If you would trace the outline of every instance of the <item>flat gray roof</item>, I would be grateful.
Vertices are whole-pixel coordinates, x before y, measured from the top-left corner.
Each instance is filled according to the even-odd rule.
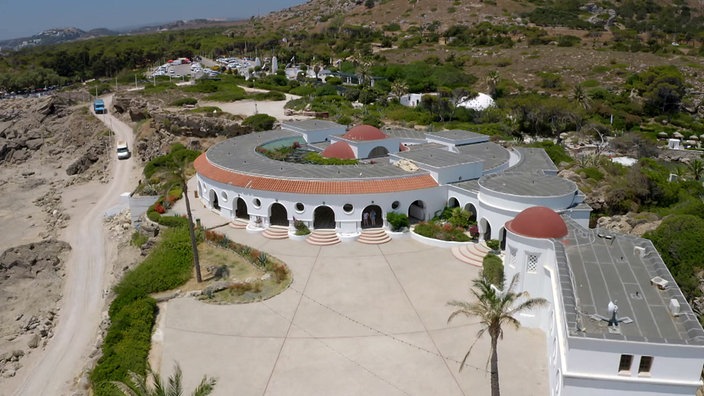
[[[483,134],[462,130],[445,130],[441,131],[426,132],[426,137],[435,137],[444,140],[449,141],[460,142],[469,139],[473,139],[484,138],[488,141],[488,136]]]
[[[492,142],[484,142],[458,146],[455,148],[461,153],[475,157],[480,158],[484,161],[484,172],[490,171],[498,167],[508,163],[511,154],[502,146]]]
[[[520,153],[521,157],[520,161],[512,167],[512,170],[519,171],[528,171],[530,172],[542,170],[542,171],[557,172],[558,168],[552,161],[544,149],[538,148],[533,148],[519,147],[515,149]]]
[[[576,192],[577,188],[576,184],[570,181],[554,175],[548,175],[538,172],[514,172],[510,171],[505,173],[487,175],[479,178],[479,185],[484,188],[501,193],[519,196],[528,196],[545,197],[565,195]]]
[[[658,253],[649,240],[628,235],[583,228],[567,216],[563,216],[569,231],[568,237],[556,242],[558,253],[558,269],[570,336],[660,343],[689,344],[704,345],[704,331]],[[609,318],[608,305],[611,300],[618,305],[618,319],[631,318],[633,323],[622,323],[618,326],[620,333],[610,332],[605,321],[593,318],[594,314]],[[651,285],[651,279],[657,276],[670,282],[665,291]],[[668,306],[671,299],[677,299],[680,305],[680,314],[677,318],[671,314]]]
[[[474,157],[449,151],[445,148],[423,148],[425,149],[412,150],[404,152],[400,152],[393,155],[398,157],[407,159],[417,163],[425,164],[437,168],[450,167],[470,163],[482,162],[482,160]]]
[[[390,136],[394,137],[398,137],[402,139],[410,139],[425,140],[425,136],[426,132],[410,129],[393,128],[391,129],[384,129],[381,131]]]
[[[297,132],[286,130],[275,130],[264,132],[257,132],[232,138],[219,143],[210,148],[206,153],[208,160],[219,167],[251,175],[268,176],[296,179],[357,179],[409,177],[409,173],[385,161],[372,164],[346,165],[324,165],[302,164],[273,160],[255,151],[257,146],[274,140],[301,136]],[[419,170],[411,175],[427,173],[427,171]]]
[[[307,120],[292,121],[288,121],[282,122],[282,127],[284,128],[288,126],[306,131],[311,131],[324,129],[339,128],[343,128],[346,126],[330,121],[326,120],[314,119],[305,119]]]

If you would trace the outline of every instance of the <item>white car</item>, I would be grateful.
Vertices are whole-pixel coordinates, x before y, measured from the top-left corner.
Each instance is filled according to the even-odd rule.
[[[117,157],[119,160],[126,159],[130,158],[131,154],[128,147],[127,143],[123,141],[119,141],[117,144],[116,153],[117,151]]]

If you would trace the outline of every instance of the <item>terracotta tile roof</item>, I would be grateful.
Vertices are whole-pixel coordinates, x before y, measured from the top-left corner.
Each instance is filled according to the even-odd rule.
[[[286,179],[246,174],[218,167],[209,162],[205,154],[201,154],[194,162],[195,169],[201,175],[215,181],[234,186],[270,191],[303,194],[360,194],[383,193],[431,188],[439,186],[437,182],[428,174],[412,175],[401,177],[378,179],[330,180]]]

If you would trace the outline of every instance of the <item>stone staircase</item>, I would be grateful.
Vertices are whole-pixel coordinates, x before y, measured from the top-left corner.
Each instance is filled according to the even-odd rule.
[[[362,243],[369,244],[383,244],[391,241],[391,239],[383,228],[370,228],[362,230],[362,231],[357,241]]]
[[[237,229],[246,229],[247,225],[249,224],[249,220],[238,218],[233,219],[229,224],[232,228]]]
[[[337,244],[341,242],[335,230],[333,229],[318,229],[311,232],[306,239],[307,242],[314,245],[323,246],[329,246]]]
[[[269,239],[274,239],[276,240],[285,239],[289,238],[288,233],[289,232],[288,227],[282,226],[273,225],[264,230],[262,233],[263,236]]]
[[[483,260],[485,256],[489,253],[490,249],[486,246],[484,242],[467,244],[457,247],[452,247],[452,252],[455,257],[462,262],[481,268],[483,265]]]

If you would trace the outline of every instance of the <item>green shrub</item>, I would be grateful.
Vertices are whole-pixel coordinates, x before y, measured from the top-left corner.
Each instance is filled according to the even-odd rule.
[[[273,129],[274,124],[277,119],[267,114],[259,113],[246,118],[242,123],[242,125],[250,127],[255,131],[265,131]]]
[[[132,235],[131,240],[131,244],[134,246],[139,247],[146,243],[148,239],[148,237],[142,233],[138,231],[134,231]]]
[[[156,302],[153,298],[143,296],[122,307],[121,309],[111,316],[111,323],[107,331],[102,349],[103,355],[98,361],[90,376],[95,394],[99,396],[106,395],[114,395],[114,387],[107,385],[112,381],[123,381],[128,378],[128,372],[142,373],[146,372],[148,354],[151,344],[151,334],[156,315]]]
[[[587,178],[592,179],[596,181],[600,181],[604,179],[604,175],[598,168],[592,167],[586,167],[581,170],[580,173],[584,173],[584,174]]]
[[[304,155],[303,160],[310,163],[321,165],[356,165],[359,161],[356,159],[348,159],[328,158],[322,157],[319,153],[311,152]]]
[[[503,263],[501,258],[491,253],[484,256],[483,263],[482,276],[486,278],[490,283],[495,285],[501,289],[503,289],[504,283],[504,270]]]
[[[487,246],[488,247],[493,251],[498,251],[500,248],[500,241],[493,239],[492,239],[485,242]]]
[[[401,232],[404,228],[408,228],[410,224],[409,225],[409,220],[407,215],[402,213],[394,212],[388,212],[386,220],[391,225],[391,231],[396,232]]]
[[[416,224],[414,231],[418,234],[430,238],[447,241],[467,242],[471,240],[470,236],[468,236],[463,228],[455,227],[448,223],[442,224],[435,222],[423,222]]]
[[[303,235],[307,235],[311,233],[310,229],[309,229],[303,221],[298,220],[294,220],[294,228],[296,229],[295,234],[296,235],[302,236]]]
[[[160,242],[140,265],[128,272],[114,289],[117,295],[110,307],[111,316],[132,301],[143,297],[150,293],[172,289],[184,283],[191,277],[193,256],[191,250],[189,233],[187,227],[178,227],[165,230]]]
[[[196,98],[189,97],[185,97],[187,98],[183,98],[173,101],[172,104],[174,106],[195,105],[199,102]]]
[[[160,242],[140,265],[125,275],[115,288],[116,297],[110,305],[109,312],[111,323],[102,346],[103,354],[90,376],[95,394],[99,396],[115,395],[114,387],[107,385],[112,381],[126,381],[129,372],[144,373],[149,350],[151,345],[151,334],[156,314],[156,301],[148,296],[152,293],[172,289],[186,282],[192,275],[192,258],[189,235],[186,227],[164,230]]]

